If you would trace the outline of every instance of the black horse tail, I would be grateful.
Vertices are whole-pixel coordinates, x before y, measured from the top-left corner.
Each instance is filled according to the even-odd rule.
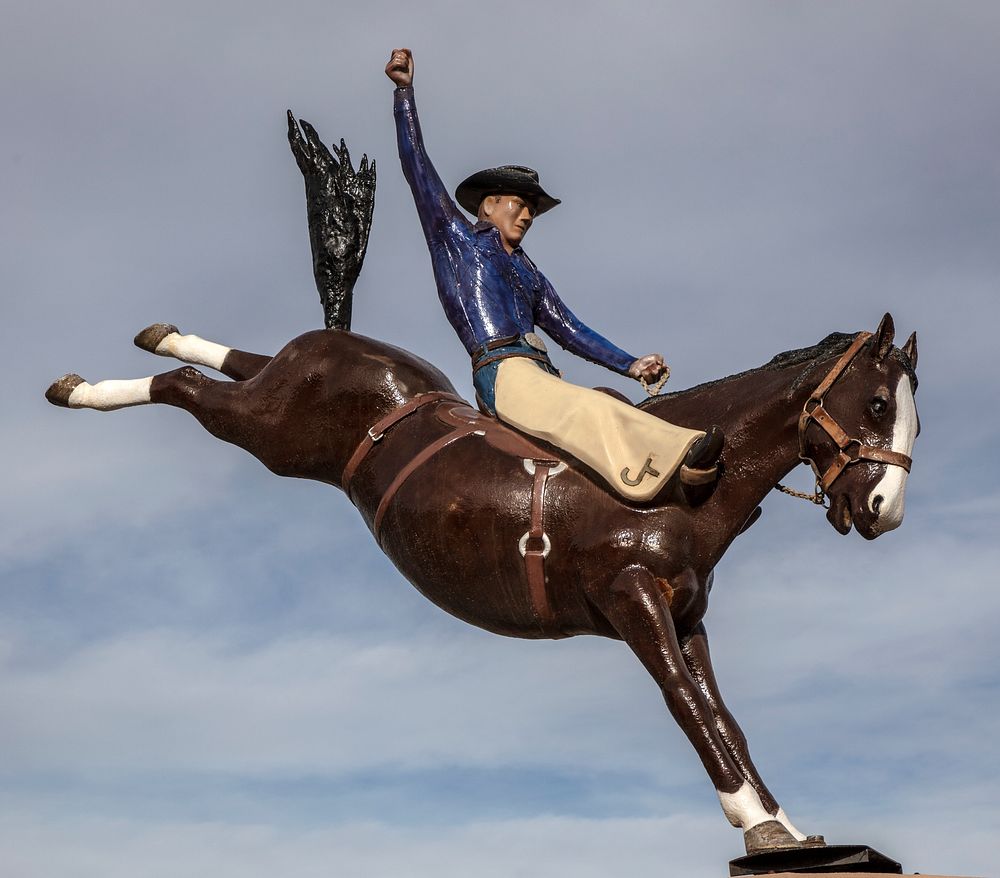
[[[350,330],[354,287],[361,270],[366,252],[373,215],[376,183],[376,169],[374,160],[369,164],[367,156],[363,156],[356,172],[353,167],[348,149],[343,139],[331,150],[326,147],[313,127],[303,119],[297,125],[292,113],[288,110],[288,137],[292,152],[304,177],[308,223],[315,281],[324,311],[325,326],[330,329]]]

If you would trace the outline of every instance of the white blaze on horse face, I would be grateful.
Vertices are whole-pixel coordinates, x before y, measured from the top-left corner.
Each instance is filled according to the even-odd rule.
[[[775,819],[763,806],[758,794],[748,782],[744,782],[742,786],[734,793],[728,793],[717,791],[725,816],[733,826],[741,828],[745,831],[759,824]]]
[[[170,333],[156,346],[155,354],[163,356],[170,356],[188,364],[202,365],[215,370],[221,370],[223,362],[231,349],[222,345],[201,338],[194,334],[182,335],[178,333]]]
[[[149,403],[152,377],[139,379],[113,380],[101,381],[93,385],[83,382],[73,389],[67,401],[70,408],[87,408],[105,411]]]
[[[894,529],[902,523],[904,512],[904,495],[908,472],[900,466],[887,465],[886,472],[869,495],[868,504],[869,511],[876,512],[875,498],[881,498],[876,520],[879,530],[883,532]],[[911,457],[918,426],[917,412],[909,376],[903,374],[896,390],[896,419],[893,429],[891,450]]]

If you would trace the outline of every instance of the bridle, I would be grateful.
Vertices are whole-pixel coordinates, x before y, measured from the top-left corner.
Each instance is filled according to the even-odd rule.
[[[848,466],[865,460],[901,467],[909,473],[912,463],[912,458],[903,453],[864,444],[860,439],[849,436],[823,405],[826,395],[872,336],[871,332],[860,332],[845,352],[805,402],[798,424],[799,458],[810,465],[815,475],[816,483],[814,494],[810,495],[777,485],[778,490],[822,505],[830,488]],[[822,471],[817,463],[806,451],[806,431],[811,423],[816,423],[831,438],[838,448],[838,455],[826,470]]]

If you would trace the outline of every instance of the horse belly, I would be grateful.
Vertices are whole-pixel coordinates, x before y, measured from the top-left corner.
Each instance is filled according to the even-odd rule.
[[[452,454],[440,459],[431,461],[399,491],[385,517],[380,535],[382,548],[399,570],[422,594],[446,612],[473,625],[498,634],[524,638],[558,637],[591,630],[587,613],[559,603],[554,624],[542,627],[533,608],[524,563],[517,544],[530,525],[531,478],[524,471],[512,478],[508,460],[478,457],[474,470],[463,469]]]

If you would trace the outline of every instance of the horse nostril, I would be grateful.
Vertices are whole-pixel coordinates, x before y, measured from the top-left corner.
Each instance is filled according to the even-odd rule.
[[[872,500],[872,506],[873,512],[877,515],[879,514],[881,506],[884,501],[884,497],[881,495],[876,495]]]

